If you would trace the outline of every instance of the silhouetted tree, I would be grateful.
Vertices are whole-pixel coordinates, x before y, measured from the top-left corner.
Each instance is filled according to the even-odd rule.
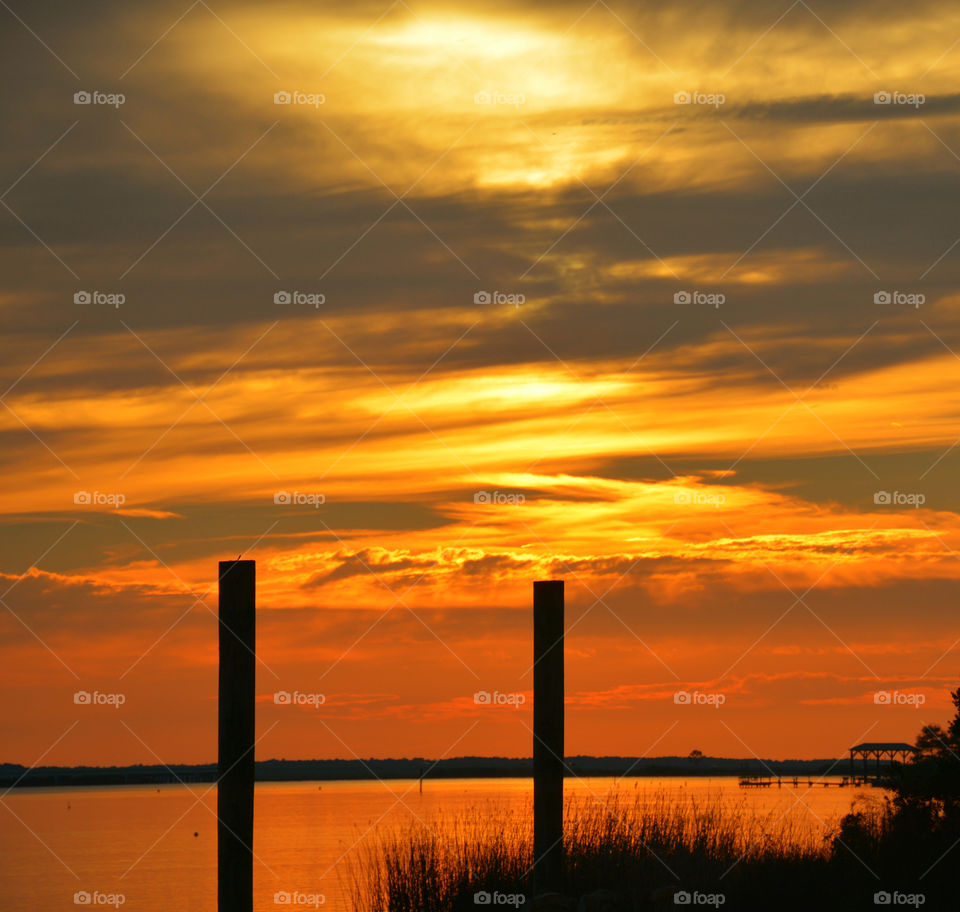
[[[888,784],[893,793],[880,813],[860,809],[842,818],[840,833],[833,843],[834,859],[852,871],[859,865],[875,870],[892,889],[912,889],[930,897],[948,895],[955,887],[953,873],[960,858],[960,692],[959,688],[950,694],[956,712],[946,728],[936,724],[925,725],[917,736],[914,756],[906,763],[893,765]]]
[[[911,761],[896,769],[892,785],[895,793],[894,804],[897,809],[911,809],[928,817],[937,824],[960,818],[960,687],[951,694],[956,713],[945,729],[938,725],[927,725],[922,728],[915,742],[917,752]]]

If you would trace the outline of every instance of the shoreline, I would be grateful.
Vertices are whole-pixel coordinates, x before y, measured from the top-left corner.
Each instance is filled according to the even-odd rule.
[[[438,761],[415,758],[395,760],[309,760],[299,761],[269,760],[256,762],[255,782],[325,782],[350,781],[532,778],[532,761],[525,758],[460,758]],[[729,778],[742,776],[804,779],[821,777],[842,778],[851,774],[849,759],[763,761],[752,759],[704,758],[693,761],[687,758],[598,758],[568,757],[566,778]],[[111,785],[150,785],[208,783],[216,781],[216,764],[183,764],[113,767],[42,767],[30,769],[11,764],[1,764],[0,769],[0,789],[93,787]]]

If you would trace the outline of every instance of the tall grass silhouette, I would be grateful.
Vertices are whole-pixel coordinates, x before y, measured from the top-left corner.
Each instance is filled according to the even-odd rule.
[[[619,893],[625,908],[645,908],[658,897],[672,907],[674,892],[682,890],[771,897],[767,890],[782,882],[786,873],[799,880],[828,864],[831,844],[839,829],[839,820],[830,820],[827,827],[813,827],[801,814],[778,811],[758,812],[744,799],[732,801],[719,793],[685,797],[661,791],[649,793],[636,788],[632,796],[616,792],[601,801],[577,796],[565,800],[565,893],[573,898],[603,888]],[[455,912],[478,909],[474,895],[481,892],[531,895],[532,819],[525,810],[492,805],[448,817],[441,814],[427,823],[416,821],[379,833],[366,844],[351,868],[349,885],[355,910],[366,912]]]

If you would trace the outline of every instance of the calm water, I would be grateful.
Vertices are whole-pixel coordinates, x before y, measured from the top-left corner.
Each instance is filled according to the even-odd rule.
[[[216,792],[205,784],[17,791],[6,796],[0,816],[0,908],[5,912],[75,910],[74,893],[100,891],[99,908],[114,908],[102,902],[111,895],[123,894],[123,909],[150,912],[216,912]],[[421,796],[416,781],[293,783],[259,784],[255,796],[255,908],[260,912],[281,908],[273,902],[276,893],[298,894],[296,908],[318,907],[335,912],[349,911],[348,865],[378,828],[390,829],[409,821],[435,822],[440,811],[445,818],[462,811],[508,809],[528,814],[532,806],[531,781],[527,779],[427,781]],[[817,836],[848,810],[855,796],[880,797],[879,789],[815,788],[808,792],[804,781],[799,788],[739,789],[737,778],[651,779],[596,779],[566,782],[567,795],[602,796],[613,788],[631,801],[636,789],[649,796],[661,790],[681,800],[719,795],[759,812],[786,812],[801,795],[804,802],[788,813]]]

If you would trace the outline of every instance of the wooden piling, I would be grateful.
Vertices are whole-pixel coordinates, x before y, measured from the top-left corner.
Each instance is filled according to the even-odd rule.
[[[534,857],[533,880],[535,894],[563,890],[563,852],[564,690],[564,581],[551,580],[533,582],[534,622],[533,716],[534,832]]]
[[[219,654],[217,815],[218,819],[218,912],[253,912],[253,824],[255,713],[255,560],[237,560],[219,562]]]

